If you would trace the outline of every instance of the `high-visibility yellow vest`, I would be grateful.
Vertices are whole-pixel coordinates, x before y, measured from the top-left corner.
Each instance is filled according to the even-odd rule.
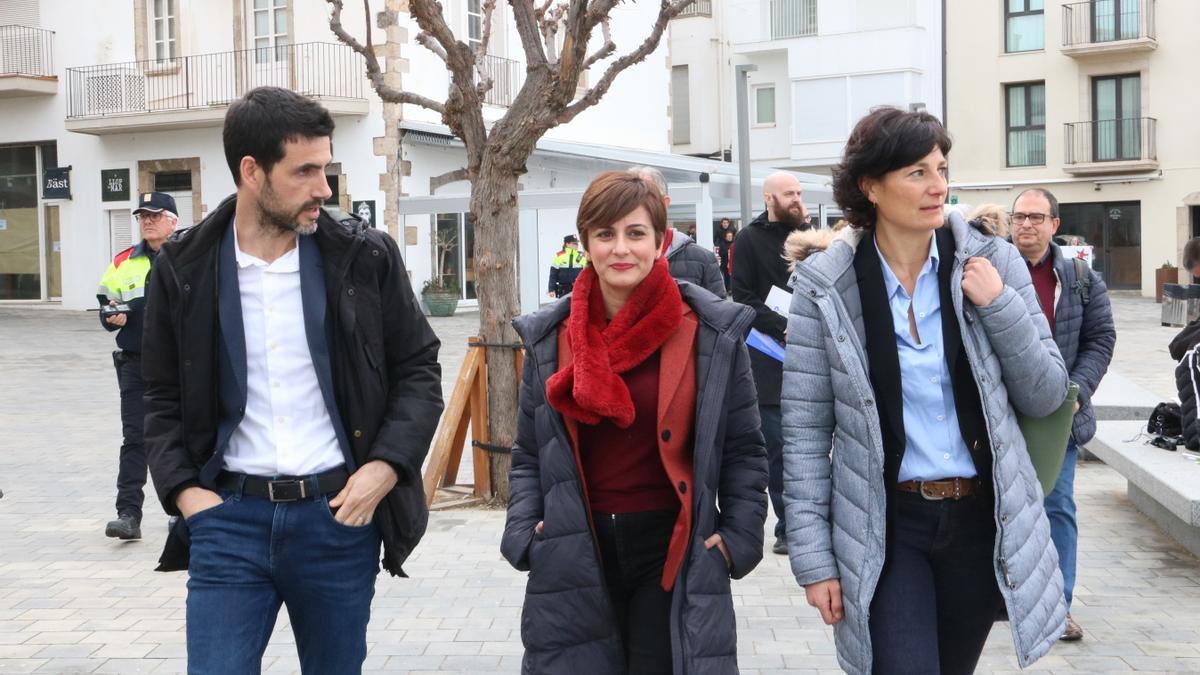
[[[552,261],[552,267],[561,269],[576,268],[584,268],[587,264],[587,256],[578,250],[564,249],[556,254]]]
[[[100,280],[100,284],[97,295],[107,297],[110,301],[127,302],[144,297],[146,285],[151,267],[150,257],[145,254],[144,242],[124,250],[115,257]]]

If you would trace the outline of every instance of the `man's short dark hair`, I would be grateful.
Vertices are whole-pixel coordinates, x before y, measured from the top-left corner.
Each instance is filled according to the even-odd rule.
[[[858,185],[862,178],[880,178],[891,171],[914,164],[937,148],[948,157],[952,144],[950,136],[937,118],[925,112],[908,112],[892,107],[883,107],[873,111],[858,121],[847,142],[841,162],[833,170],[833,195],[846,220],[856,227],[874,227],[875,209]]]
[[[1021,192],[1014,201],[1014,209],[1016,202],[1023,196],[1028,193],[1035,193],[1039,194],[1047,200],[1050,210],[1049,214],[1050,218],[1059,218],[1059,203],[1056,197],[1047,189],[1039,187],[1032,187]]]
[[[240,164],[243,157],[250,156],[268,173],[283,158],[285,142],[311,138],[331,137],[334,127],[332,117],[320,104],[291,90],[275,87],[258,87],[248,92],[230,106],[224,119],[223,138],[225,156],[236,186],[240,186]]]
[[[1189,240],[1183,248],[1183,265],[1190,273],[1200,262],[1200,236]]]

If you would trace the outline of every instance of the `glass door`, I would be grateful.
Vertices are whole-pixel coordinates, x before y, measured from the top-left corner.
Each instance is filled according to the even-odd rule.
[[[37,155],[36,146],[0,146],[0,300],[37,300],[41,298],[41,270],[39,208]]]
[[[1140,214],[1140,201],[1126,202],[1106,202],[1062,204],[1060,208],[1061,225],[1059,235],[1069,234],[1082,236],[1088,245],[1093,246],[1093,266],[1111,289],[1136,289],[1141,287]]]
[[[1120,40],[1136,39],[1139,34],[1140,23],[1139,0],[1094,0],[1091,4],[1092,20],[1092,42],[1102,42]]]
[[[62,299],[61,231],[59,205],[47,204],[44,208],[44,234],[45,247],[44,251],[45,259],[46,290],[48,299],[55,300]]]
[[[1138,159],[1141,153],[1140,122],[1140,74],[1099,77],[1093,79],[1093,145],[1095,161],[1108,161]]]
[[[440,274],[446,283],[452,283],[459,291],[461,299],[472,300],[477,298],[474,265],[474,228],[469,213],[443,213],[436,216],[434,250],[434,275]]]
[[[252,87],[263,86],[273,86],[294,89],[291,82],[290,73],[291,60],[289,56],[292,49],[288,27],[289,18],[288,0],[248,0],[249,34],[253,51],[253,78]]]

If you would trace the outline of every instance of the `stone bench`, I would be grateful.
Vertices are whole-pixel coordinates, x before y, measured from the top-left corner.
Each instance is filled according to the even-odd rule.
[[[1173,538],[1195,555],[1200,556],[1200,458],[1181,449],[1172,452],[1148,444],[1146,436],[1137,434],[1145,431],[1145,420],[1137,421],[1102,421],[1098,423],[1097,435],[1085,446],[1090,453],[1124,476],[1128,480],[1127,494],[1133,504]]]

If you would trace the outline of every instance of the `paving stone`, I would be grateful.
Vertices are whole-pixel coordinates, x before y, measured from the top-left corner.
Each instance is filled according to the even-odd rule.
[[[0,307],[0,401],[0,428],[19,442],[5,448],[0,525],[6,543],[0,550],[0,672],[186,673],[185,618],[186,574],[152,572],[166,534],[166,518],[148,498],[142,542],[121,543],[102,536],[111,508],[119,432],[117,389],[111,365],[111,336],[95,327],[94,315],[42,308]],[[1082,643],[1055,645],[1049,655],[1021,674],[1124,672],[1200,673],[1200,564],[1138,513],[1126,499],[1124,478],[1101,464],[1086,462],[1078,466],[1076,487],[1080,524],[1079,568],[1073,613],[1086,630]],[[519,672],[522,652],[519,635],[525,576],[511,569],[497,553],[505,513],[482,509],[432,513],[427,535],[406,566],[410,579],[378,578],[364,672]],[[839,673],[831,635],[794,583],[786,557],[768,553],[753,574],[733,584],[742,673]],[[1163,333],[1140,324],[1156,317],[1158,306],[1133,297],[1114,297],[1120,339],[1113,369],[1164,396],[1174,391]],[[448,395],[478,316],[466,315],[432,322],[443,342],[444,392]],[[285,609],[281,611],[263,662],[265,673],[299,673],[294,641]],[[1018,670],[1007,624],[996,624],[977,672],[1015,674]]]

